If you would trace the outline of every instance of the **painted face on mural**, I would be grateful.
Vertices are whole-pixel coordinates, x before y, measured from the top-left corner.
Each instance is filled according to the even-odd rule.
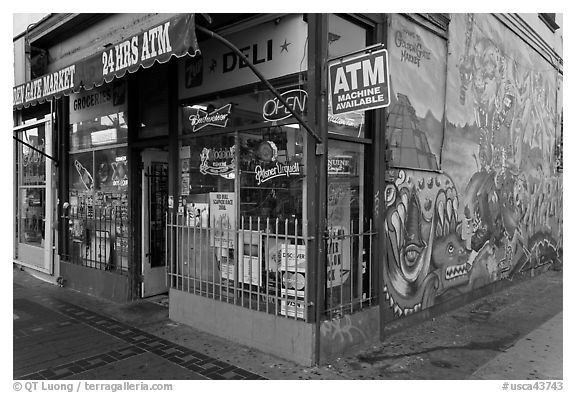
[[[400,171],[395,185],[388,184],[385,195],[388,211],[385,228],[388,234],[389,254],[386,260],[385,289],[386,299],[396,316],[405,315],[434,304],[434,299],[448,289],[468,284],[470,271],[474,263],[472,254],[461,235],[461,223],[458,218],[458,198],[453,184],[449,177],[442,175],[419,174],[411,171],[409,176],[405,171]]]

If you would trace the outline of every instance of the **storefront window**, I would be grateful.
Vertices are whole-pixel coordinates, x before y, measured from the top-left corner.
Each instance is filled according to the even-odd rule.
[[[45,213],[45,188],[26,188],[21,190],[20,199],[22,203],[20,215],[21,219],[21,225],[20,242],[23,243],[36,246],[43,246]]]
[[[70,145],[71,152],[114,144],[126,143],[128,134],[126,105],[125,100],[125,83],[121,81],[109,85],[105,85],[100,88],[73,95],[70,101],[70,120],[71,124]]]
[[[69,194],[71,229],[70,238],[70,258],[72,262],[99,269],[122,271],[127,269],[128,233],[128,192],[129,178],[127,154],[127,118],[124,83],[118,83],[72,96],[70,101],[71,123],[69,169]]]
[[[188,263],[184,273],[203,283],[222,285],[215,289],[222,298],[233,299],[235,289],[239,295],[237,301],[245,303],[255,302],[260,309],[286,314],[286,296],[294,296],[297,285],[299,300],[303,303],[305,280],[305,249],[303,237],[304,219],[303,209],[304,169],[304,134],[285,107],[268,90],[256,90],[247,94],[182,105],[182,126],[179,150],[179,197],[173,202],[178,222],[184,225],[177,237],[177,260]],[[307,112],[307,94],[302,85],[289,85],[279,89],[286,101],[304,117]],[[294,265],[296,250],[299,257],[298,277],[293,284],[292,279],[296,273]],[[303,318],[299,309],[298,317]]]
[[[361,234],[368,231],[370,226],[364,202],[365,196],[364,174],[365,148],[363,144],[330,140],[328,158],[328,214],[327,221],[329,238],[327,252],[327,270],[326,301],[328,310],[367,296],[368,269],[364,252],[367,240]]]
[[[20,193],[19,197],[20,205],[20,210],[19,215],[20,221],[19,242],[22,243],[35,246],[43,246],[45,221],[46,197],[46,158],[37,151],[19,142],[18,147],[19,152],[20,188]],[[46,141],[45,127],[43,123],[37,127],[26,130],[18,134],[19,139],[39,150],[45,153]]]
[[[234,215],[239,218],[269,220],[302,220],[304,163],[303,159],[304,143],[303,132],[297,124],[290,124],[293,120],[289,111],[268,90],[257,90],[251,93],[199,103],[182,105],[182,140],[179,153],[180,171],[180,196],[179,207],[182,214],[197,203],[208,203],[209,193],[224,193],[234,200]],[[306,116],[308,107],[307,94],[302,85],[288,85],[278,89],[289,105],[302,116]]]
[[[302,197],[304,165],[303,158],[303,136],[298,126],[287,125],[262,128],[240,133],[239,143],[240,147],[240,167],[241,173],[240,194],[240,215],[248,217],[259,217],[263,220],[269,219],[292,220],[302,218]]]

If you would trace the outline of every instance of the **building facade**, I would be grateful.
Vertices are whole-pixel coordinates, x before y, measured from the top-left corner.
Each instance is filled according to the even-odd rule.
[[[168,294],[171,319],[308,365],[325,360],[383,336],[390,325],[413,322],[562,263],[562,31],[558,14],[219,14],[51,14],[15,39],[15,54],[28,53],[15,68],[14,109],[15,194],[14,261],[68,287],[121,302]],[[369,100],[354,90],[360,81],[381,79],[385,92]],[[335,89],[353,91],[336,99]],[[363,109],[372,100],[383,104]],[[360,103],[360,110],[341,109]]]

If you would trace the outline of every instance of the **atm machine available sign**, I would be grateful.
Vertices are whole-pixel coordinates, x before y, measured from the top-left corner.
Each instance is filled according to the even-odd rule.
[[[331,95],[332,114],[339,114],[361,110],[367,110],[384,107],[390,105],[388,61],[388,52],[384,49],[343,61],[337,61],[329,66],[329,71]]]

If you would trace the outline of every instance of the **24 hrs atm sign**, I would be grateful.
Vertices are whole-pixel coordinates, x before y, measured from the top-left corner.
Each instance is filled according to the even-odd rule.
[[[387,50],[381,50],[350,59],[333,63],[329,67],[329,71],[332,107],[332,114],[339,114],[361,110],[366,110],[385,107],[390,104],[388,60]]]

